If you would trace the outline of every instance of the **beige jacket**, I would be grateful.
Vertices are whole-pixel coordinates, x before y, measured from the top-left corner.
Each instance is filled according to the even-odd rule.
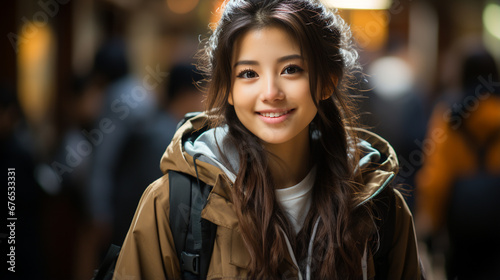
[[[196,176],[193,163],[193,145],[189,146],[182,142],[183,135],[187,135],[201,127],[207,118],[203,114],[190,120],[179,129],[161,160],[161,169],[165,175],[150,185],[143,194],[123,245],[115,270],[114,279],[120,280],[157,279],[180,279],[180,270],[169,222],[169,185],[168,170],[175,170]],[[201,157],[196,162],[199,179],[213,187],[201,217],[217,225],[217,231],[207,279],[238,279],[245,278],[250,258],[239,231],[238,222],[230,196],[231,186],[235,176],[217,162],[212,161],[207,157]],[[391,279],[420,279],[421,273],[412,216],[400,193],[396,191],[396,217],[393,247],[389,254]],[[366,184],[374,193],[389,182],[397,170],[397,160],[394,151],[384,140],[373,134],[363,131],[361,136],[384,156],[380,157],[376,151],[368,154],[364,159],[378,160],[383,158],[379,169],[368,174],[364,177]],[[280,271],[285,279],[299,279],[298,270],[290,255],[283,262]],[[373,278],[375,273],[372,255],[368,251],[367,266],[368,278]],[[202,145],[201,149],[207,148]]]

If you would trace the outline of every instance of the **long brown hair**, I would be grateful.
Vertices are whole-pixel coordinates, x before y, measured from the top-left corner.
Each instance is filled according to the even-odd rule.
[[[340,17],[317,2],[308,0],[270,0],[252,1],[234,0],[226,3],[221,19],[202,52],[199,68],[205,72],[209,81],[206,105],[214,125],[228,124],[229,131],[224,143],[237,147],[239,158],[239,168],[233,188],[232,201],[239,220],[239,229],[251,257],[248,277],[260,279],[280,278],[279,266],[288,253],[282,229],[290,239],[299,260],[306,258],[308,244],[315,221],[320,218],[319,224],[313,247],[312,271],[314,278],[343,279],[357,279],[361,274],[361,260],[366,239],[373,233],[374,227],[370,211],[364,207],[356,207],[364,197],[362,184],[356,183],[355,164],[357,160],[356,135],[346,127],[353,125],[348,88],[354,72],[358,70],[357,53],[352,47],[350,31],[344,21]],[[231,64],[234,42],[249,30],[264,28],[270,26],[278,26],[290,33],[297,40],[308,64],[311,95],[319,111],[310,126],[312,140],[316,141],[312,147],[313,159],[317,167],[317,173],[313,190],[313,205],[301,232],[297,236],[276,201],[272,177],[268,169],[269,156],[258,138],[246,129],[238,119],[234,109],[227,101],[232,87],[232,68]]]

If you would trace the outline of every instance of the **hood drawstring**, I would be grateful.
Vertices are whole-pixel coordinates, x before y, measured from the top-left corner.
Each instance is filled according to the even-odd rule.
[[[320,219],[320,217],[319,216],[317,220],[316,220],[311,238],[309,242],[307,259],[306,274],[306,280],[310,280],[311,276],[311,271],[312,255],[314,239],[316,234]]]
[[[314,239],[317,232],[317,230],[319,223],[320,219],[319,216],[315,223],[313,231],[311,238],[309,242],[307,259],[306,260],[306,280],[310,280],[311,278],[311,273],[312,255]],[[280,228],[281,231],[285,239],[289,253],[295,266],[297,267],[299,280],[303,280],[303,278],[302,274],[291,245],[289,240],[283,229]]]
[[[368,279],[367,266],[367,246],[368,240],[365,241],[364,251],[361,262],[362,266],[363,278],[363,280],[367,280]]]
[[[197,183],[199,188],[201,189],[200,181],[197,167],[196,160],[196,159],[204,154],[201,153],[196,153],[195,155],[194,153],[193,159],[193,163],[196,175]]]
[[[289,240],[287,236],[281,227],[280,228],[280,229],[282,233],[285,238],[285,239],[289,253],[295,266],[296,266],[298,270],[298,274],[299,280],[303,280],[302,274],[300,270],[300,268],[296,259],[291,245]]]

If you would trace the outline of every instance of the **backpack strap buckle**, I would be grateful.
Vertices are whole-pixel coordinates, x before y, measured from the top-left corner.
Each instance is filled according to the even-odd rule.
[[[199,275],[200,269],[200,255],[198,254],[194,254],[188,253],[183,251],[181,254],[181,270],[190,272],[196,275]]]

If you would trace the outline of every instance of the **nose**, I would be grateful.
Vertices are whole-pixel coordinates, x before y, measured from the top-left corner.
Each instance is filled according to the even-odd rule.
[[[261,95],[261,101],[266,102],[264,101],[271,102],[283,100],[285,95],[284,94],[280,88],[278,79],[279,78],[272,75],[267,75],[264,80],[263,87]]]

